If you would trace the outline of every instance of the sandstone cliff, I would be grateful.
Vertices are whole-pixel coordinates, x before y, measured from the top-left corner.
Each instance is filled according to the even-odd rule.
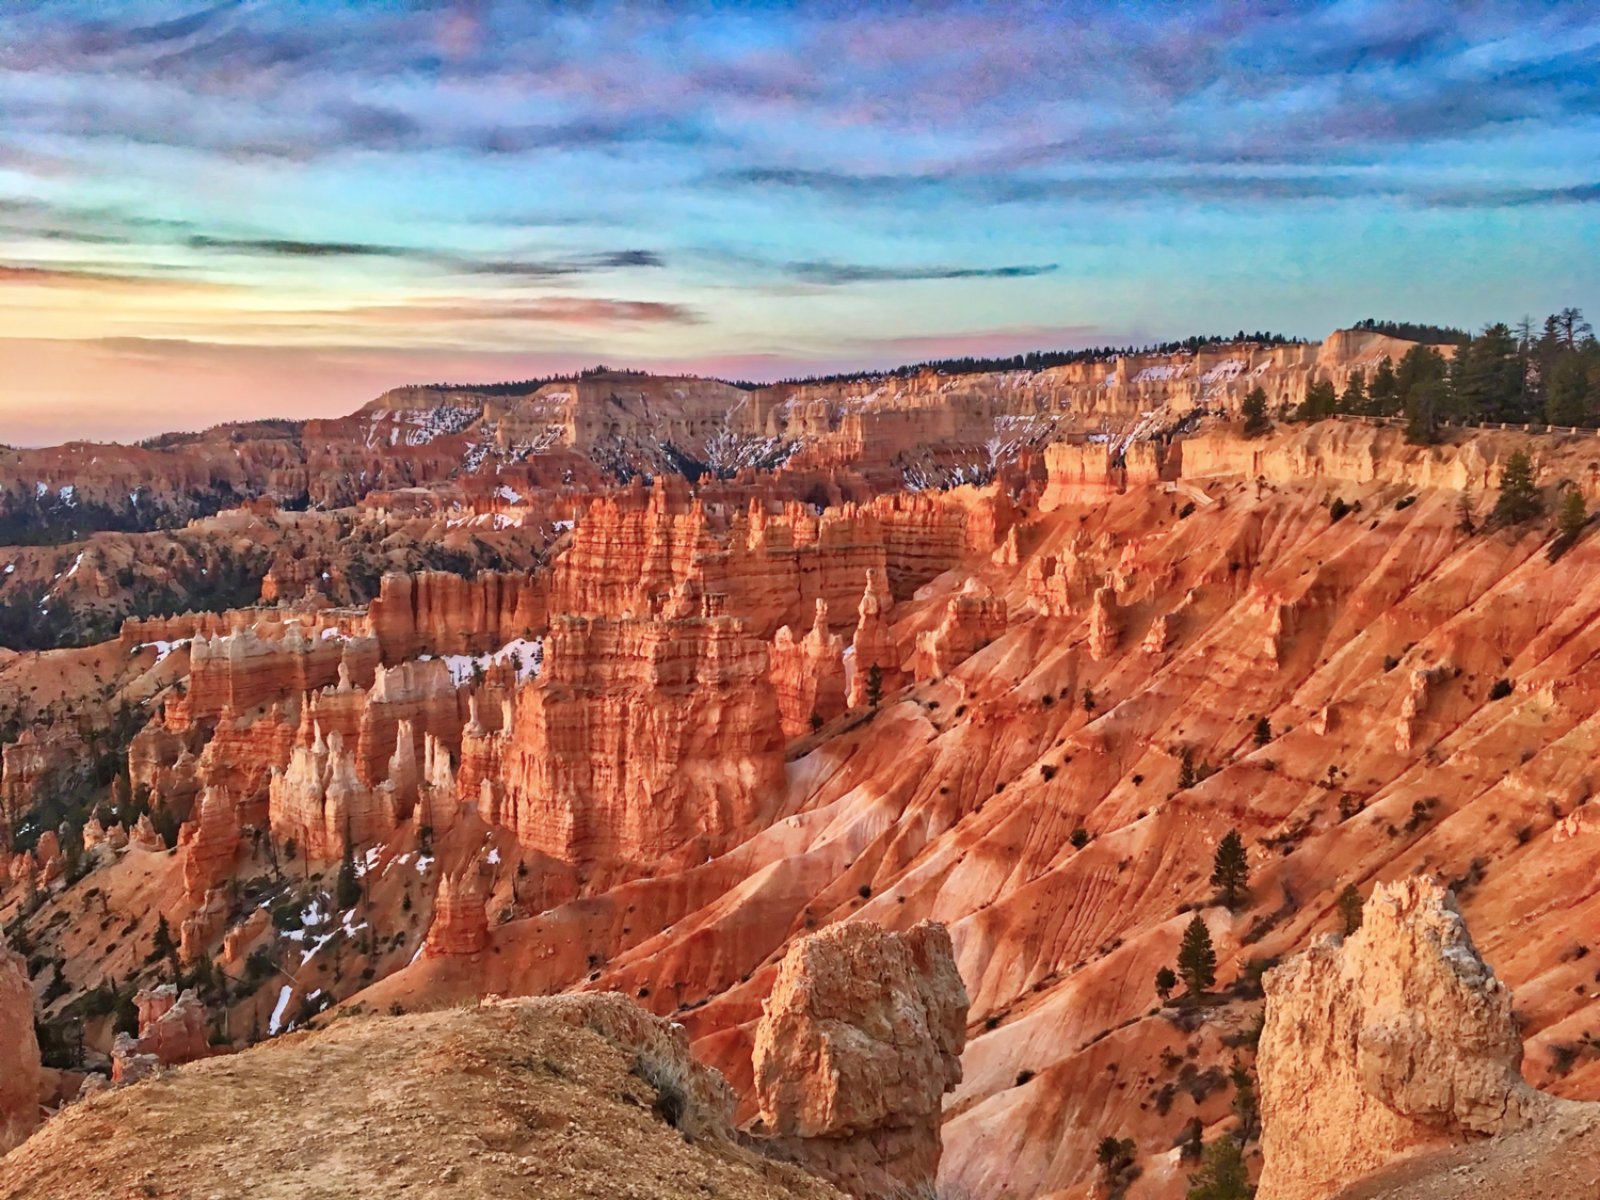
[[[1516,1131],[1554,1118],[1563,1103],[1528,1086],[1520,1074],[1522,1046],[1509,991],[1480,958],[1450,894],[1436,881],[1409,879],[1376,888],[1365,906],[1362,927],[1343,942],[1329,937],[1267,976],[1266,1020],[1259,1050],[1264,1159],[1258,1200],[1323,1200],[1344,1186],[1408,1153]]]
[[[0,1155],[28,1136],[39,1121],[40,1081],[40,1052],[34,1029],[34,997],[24,960],[0,943]]]
[[[925,922],[900,935],[864,922],[849,922],[796,941],[785,955],[754,1039],[754,1084],[762,1131],[775,1135],[798,1159],[859,1198],[892,1198],[932,1187],[941,1149],[939,1127],[943,1096],[960,1082],[968,997],[955,966],[948,934],[942,926]]]

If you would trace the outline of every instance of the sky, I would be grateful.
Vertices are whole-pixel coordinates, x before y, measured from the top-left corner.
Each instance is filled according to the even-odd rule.
[[[491,0],[0,0],[0,444],[129,437],[247,417],[342,414],[399,383],[522,378],[599,363],[757,379],[947,356],[1143,342],[1245,328],[1315,337],[1369,315],[1477,326],[1574,305],[1600,311],[1600,5],[1569,2],[1125,3],[496,3]]]

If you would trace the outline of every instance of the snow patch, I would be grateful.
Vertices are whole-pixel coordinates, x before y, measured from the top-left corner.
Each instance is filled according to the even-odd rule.
[[[479,656],[463,655],[441,655],[450,672],[453,683],[458,687],[473,679],[475,672],[482,672],[497,664],[510,663],[515,665],[517,682],[521,683],[538,676],[542,669],[544,649],[542,638],[515,638],[495,652]]]
[[[276,1036],[283,1027],[283,1018],[293,992],[293,983],[283,985],[271,1017],[268,1030],[269,1036]]]

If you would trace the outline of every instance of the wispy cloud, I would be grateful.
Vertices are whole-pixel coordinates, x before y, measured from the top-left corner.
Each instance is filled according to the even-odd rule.
[[[929,266],[875,266],[839,263],[819,260],[788,263],[782,266],[786,273],[805,282],[827,285],[843,285],[861,283],[946,280],[1027,278],[1048,274],[1057,270],[1057,264],[1000,266],[993,267]]]

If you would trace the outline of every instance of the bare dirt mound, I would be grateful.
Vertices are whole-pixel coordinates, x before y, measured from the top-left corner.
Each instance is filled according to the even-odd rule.
[[[1587,1200],[1600,1195],[1600,1114],[1576,1105],[1549,1122],[1522,1131],[1411,1159],[1378,1173],[1338,1193],[1334,1200],[1479,1200],[1483,1197],[1540,1197],[1544,1200]]]
[[[249,1196],[255,1200],[353,1200],[407,1196],[580,1198],[698,1198],[839,1200],[840,1193],[797,1168],[770,1162],[736,1145],[728,1121],[732,1096],[720,1077],[692,1062],[681,1031],[613,995],[496,1002],[426,1014],[341,1020],[318,1032],[292,1035],[240,1054],[199,1062],[73,1106],[0,1163],[2,1200],[97,1200],[110,1196],[186,1198]]]

